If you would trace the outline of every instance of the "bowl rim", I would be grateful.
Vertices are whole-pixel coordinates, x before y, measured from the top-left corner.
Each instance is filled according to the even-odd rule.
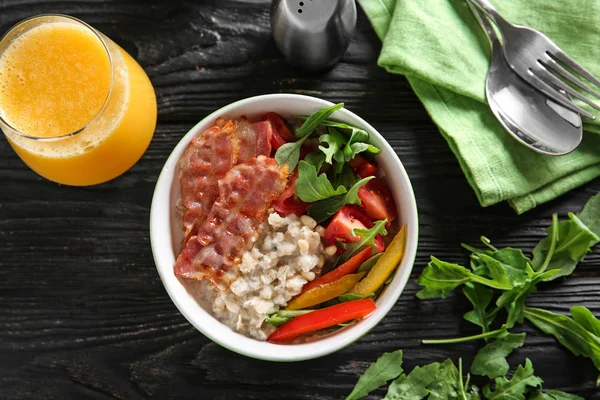
[[[380,133],[363,119],[346,108],[336,111],[333,118],[349,123],[360,126],[376,139],[382,148],[382,153],[390,151],[393,164],[399,173],[388,179],[398,180],[406,190],[401,194],[408,203],[409,215],[405,216],[408,231],[405,255],[395,273],[393,280],[384,291],[394,291],[385,301],[382,300],[383,294],[379,296],[376,311],[356,324],[339,330],[332,334],[312,342],[297,344],[275,344],[252,339],[234,331],[219,321],[198,304],[199,310],[192,311],[185,306],[184,295],[190,296],[172,272],[173,265],[160,250],[172,245],[170,229],[164,229],[165,219],[170,221],[169,212],[164,212],[166,202],[168,207],[172,207],[170,198],[171,186],[174,179],[178,161],[187,144],[200,132],[202,127],[224,114],[235,112],[235,109],[257,102],[266,101],[290,101],[309,102],[320,108],[330,106],[335,103],[315,97],[303,95],[278,93],[250,97],[229,104],[211,113],[196,124],[181,138],[170,154],[162,168],[154,190],[150,212],[150,241],[155,265],[165,289],[178,310],[197,330],[216,343],[236,353],[260,360],[283,362],[302,361],[321,357],[335,352],[353,343],[365,335],[379,323],[391,310],[404,290],[414,266],[418,242],[419,227],[417,205],[410,179],[398,155]],[[398,206],[397,192],[393,194]]]

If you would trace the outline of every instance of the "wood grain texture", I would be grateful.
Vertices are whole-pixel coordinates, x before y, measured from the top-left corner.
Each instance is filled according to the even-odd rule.
[[[156,88],[159,104],[159,126],[148,152],[133,169],[111,183],[89,188],[60,187],[37,176],[25,167],[3,139],[0,145],[0,399],[340,399],[349,393],[359,374],[383,352],[404,348],[407,367],[458,356],[470,361],[479,344],[470,343],[452,346],[422,346],[422,338],[456,336],[473,331],[461,318],[468,308],[463,299],[416,301],[416,285],[412,279],[392,312],[368,335],[354,345],[323,359],[291,364],[276,364],[245,358],[222,348],[202,336],[180,315],[165,292],[154,267],[148,236],[149,209],[154,183],[170,151],[187,130],[207,114],[228,103],[252,95],[277,92],[302,93],[342,102],[379,129],[399,154],[413,182],[420,212],[421,238],[413,278],[418,275],[432,254],[451,261],[465,262],[460,241],[475,243],[483,233],[500,246],[512,245],[530,250],[543,235],[551,214],[579,210],[589,196],[600,190],[598,180],[519,217],[505,204],[482,210],[461,172],[459,165],[404,78],[388,74],[375,65],[380,45],[362,12],[354,39],[343,60],[330,71],[316,74],[296,70],[284,62],[270,38],[268,0],[73,1],[0,0],[0,33],[21,19],[40,13],[57,12],[78,16],[113,38],[142,63]],[[597,374],[590,361],[572,356],[552,339],[525,325],[527,344],[510,358],[515,364],[529,357],[548,387],[572,391],[590,399],[600,399],[593,382]],[[565,313],[571,305],[584,304],[600,315],[600,251],[589,255],[570,279],[547,285],[531,298],[530,305]]]

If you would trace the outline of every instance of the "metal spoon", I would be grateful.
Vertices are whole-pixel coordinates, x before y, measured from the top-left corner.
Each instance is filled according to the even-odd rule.
[[[291,64],[304,69],[314,71],[329,68],[339,61],[345,52],[350,42],[356,25],[357,15],[355,0],[273,0],[271,7],[271,25],[274,39],[279,49]]]
[[[467,2],[489,39],[492,47],[492,59],[486,82],[486,96],[491,109],[504,128],[518,141],[537,152],[549,155],[562,155],[573,151],[580,143],[582,139],[582,124],[580,115],[554,102],[536,90],[517,75],[507,63],[503,55],[502,45],[496,32],[487,17],[471,4]]]

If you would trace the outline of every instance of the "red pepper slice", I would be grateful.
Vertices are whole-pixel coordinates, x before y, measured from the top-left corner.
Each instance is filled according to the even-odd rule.
[[[356,300],[343,303],[311,312],[297,317],[282,325],[269,336],[267,341],[277,343],[283,343],[295,338],[302,334],[326,328],[358,318],[363,318],[376,310],[376,303],[370,298],[365,299]]]
[[[302,294],[312,288],[326,284],[337,280],[346,275],[354,273],[365,261],[371,257],[372,251],[370,246],[362,250],[340,266],[312,281],[303,286]]]
[[[282,193],[272,204],[273,207],[279,214],[286,215],[292,214],[301,215],[307,211],[309,204],[304,202],[298,198],[298,196],[294,194],[296,187],[296,181],[298,177],[298,172],[296,171],[290,178],[290,182],[287,188]]]

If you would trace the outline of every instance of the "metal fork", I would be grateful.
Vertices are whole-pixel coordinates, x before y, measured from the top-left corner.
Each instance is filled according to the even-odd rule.
[[[589,86],[576,76],[563,67],[560,62],[569,67],[596,85],[600,87],[600,80],[594,76],[562,51],[555,43],[542,33],[532,28],[512,24],[502,17],[488,0],[468,0],[488,15],[497,26],[504,40],[504,55],[509,65],[521,78],[556,102],[571,110],[591,119],[595,119],[595,116],[574,103],[564,96],[559,90],[563,91],[599,110],[600,105],[592,101],[564,82],[562,78],[600,99],[600,93]]]

